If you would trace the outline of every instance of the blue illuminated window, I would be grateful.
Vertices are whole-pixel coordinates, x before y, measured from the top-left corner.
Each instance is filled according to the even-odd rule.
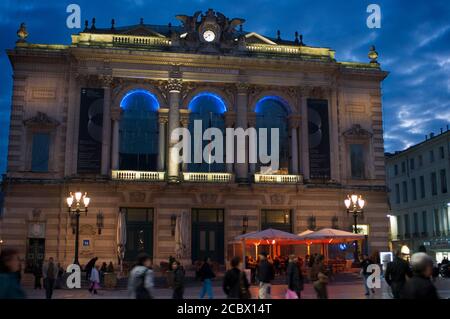
[[[206,129],[213,127],[221,130],[223,135],[225,138],[225,129],[224,114],[227,110],[224,102],[218,95],[208,92],[203,92],[194,97],[189,104],[190,113],[189,128],[191,135],[192,142],[191,163],[187,165],[190,172],[225,172],[226,163],[212,163],[210,164],[205,161],[202,155],[202,163],[194,163],[194,120],[202,120],[202,136]],[[203,141],[202,144],[202,152],[210,142],[210,141]],[[224,145],[224,157],[221,162],[225,162],[225,144]],[[214,156],[214,150],[210,153]],[[226,143],[224,138],[223,143]]]
[[[148,91],[142,90],[132,90],[122,99],[121,106],[123,112],[120,123],[120,138],[119,165],[120,169],[124,170],[157,171],[158,143],[158,115],[159,103],[156,97]]]
[[[258,132],[262,128],[267,128],[268,134],[268,153],[272,154],[271,135],[271,128],[279,128],[279,150],[280,170],[288,170],[289,164],[289,142],[288,123],[289,107],[287,103],[279,97],[273,96],[268,96],[261,99],[256,105],[255,111],[256,113],[256,128]],[[265,164],[257,163],[257,172],[259,172],[261,166],[267,166],[270,164]],[[259,151],[259,146],[260,142],[258,137],[258,153]]]

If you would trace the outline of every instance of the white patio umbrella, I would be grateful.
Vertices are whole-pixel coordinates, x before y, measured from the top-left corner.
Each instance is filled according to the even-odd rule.
[[[125,214],[121,209],[118,214],[117,228],[116,231],[117,249],[117,253],[120,265],[120,270],[122,274],[123,268],[123,261],[125,254],[125,248],[127,239],[126,226],[126,219]]]
[[[177,259],[181,259],[186,257],[188,242],[188,236],[189,222],[188,213],[184,212],[177,216],[176,220],[175,229],[175,253]]]

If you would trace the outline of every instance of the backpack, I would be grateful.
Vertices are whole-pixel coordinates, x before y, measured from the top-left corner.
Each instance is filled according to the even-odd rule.
[[[146,287],[145,286],[145,279],[148,269],[146,269],[141,275],[136,278],[140,281],[139,282],[136,287],[135,290],[136,299],[152,299],[152,297],[150,293]]]

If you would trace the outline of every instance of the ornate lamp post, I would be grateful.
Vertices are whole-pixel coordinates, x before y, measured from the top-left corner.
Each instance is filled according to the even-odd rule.
[[[66,200],[68,206],[68,210],[71,215],[75,220],[75,249],[74,264],[80,265],[79,264],[78,256],[79,252],[79,222],[80,214],[83,212],[87,214],[90,201],[90,198],[88,197],[86,191],[83,196],[82,192],[76,192],[74,193],[70,192],[69,196]]]
[[[357,234],[358,232],[357,224],[357,220],[359,215],[363,216],[364,211],[365,201],[362,197],[361,195],[351,194],[353,195],[347,195],[347,197],[344,201],[345,207],[346,205],[347,214],[351,214],[353,215],[354,225],[353,224],[354,229],[354,233]],[[359,242],[355,241],[355,261],[356,263],[359,259],[358,254],[358,243]]]

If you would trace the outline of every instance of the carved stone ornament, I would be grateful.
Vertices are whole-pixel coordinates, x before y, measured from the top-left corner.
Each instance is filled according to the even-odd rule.
[[[370,132],[361,127],[361,125],[359,124],[354,124],[351,128],[343,133],[344,136],[348,138],[371,138],[373,134]]]
[[[182,80],[180,79],[169,79],[166,84],[166,90],[169,92],[174,92],[172,91],[181,92],[183,87],[182,84]]]
[[[146,197],[145,193],[141,192],[131,192],[129,197],[131,202],[141,203],[145,201],[145,197]]]
[[[24,120],[24,125],[27,127],[44,128],[53,129],[51,128],[56,128],[60,123],[56,120],[50,117],[45,113],[41,112],[37,112],[36,116],[30,118],[26,120]]]
[[[91,225],[87,224],[82,224],[84,225],[80,225],[80,232],[79,230],[80,235],[84,235],[88,236],[91,235],[95,235],[97,234],[97,230]]]
[[[215,204],[217,200],[218,196],[217,194],[207,193],[202,193],[204,194],[200,194],[200,198],[202,203],[205,204]]]
[[[284,204],[285,198],[285,196],[281,194],[272,194],[270,197],[271,204],[277,205],[281,205]]]
[[[111,75],[99,75],[99,79],[102,84],[103,87],[112,87],[114,82],[114,77]]]

